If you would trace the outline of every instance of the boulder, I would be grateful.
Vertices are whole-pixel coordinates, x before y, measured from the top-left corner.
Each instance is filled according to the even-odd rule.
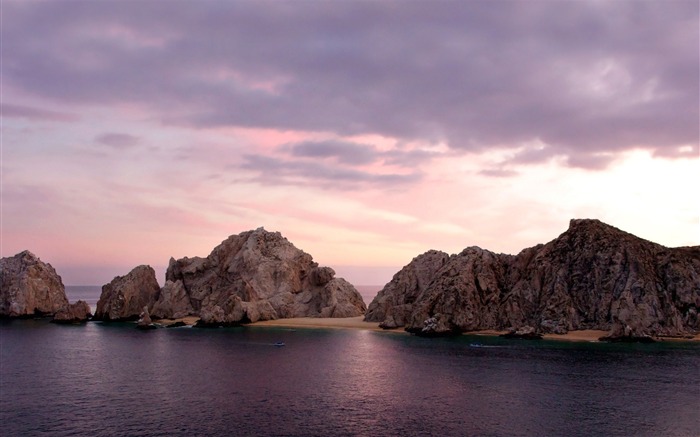
[[[14,256],[0,259],[0,317],[19,317],[50,316],[68,307],[68,301],[65,293],[65,289],[61,278],[50,264],[42,262],[36,255],[28,251],[24,251]]]
[[[427,337],[437,337],[452,336],[460,333],[460,331],[446,318],[439,314],[428,317],[423,321],[422,325],[418,327],[412,326],[406,329],[409,332],[418,336]]]
[[[700,247],[668,248],[642,239],[596,220],[574,219],[570,223],[569,229],[551,242],[525,249],[517,255],[498,254],[472,246],[453,256],[432,250],[416,258],[394,276],[369,305],[365,320],[379,323],[384,328],[405,327],[409,332],[424,333],[426,319],[436,319],[427,331],[436,335],[486,329],[504,330],[510,327],[531,327],[536,335],[544,333],[565,333],[570,330],[593,329],[610,331],[611,338],[644,338],[652,336],[687,336],[697,334],[700,330],[698,311],[700,307]]]
[[[110,321],[122,321],[137,320],[145,307],[152,308],[160,296],[160,287],[155,277],[155,272],[153,268],[144,264],[135,268],[125,276],[115,277],[110,283],[103,286],[93,320]]]
[[[154,329],[157,327],[153,323],[149,313],[148,307],[144,306],[136,325],[137,329],[146,330]]]
[[[510,330],[505,334],[500,335],[500,337],[508,338],[529,339],[536,339],[538,340],[543,338],[542,334],[537,332],[534,327],[530,326],[524,326],[519,328]]]
[[[69,305],[56,312],[52,320],[53,323],[64,324],[79,324],[87,322],[91,316],[91,310],[89,306],[85,301],[80,300],[75,303]]]

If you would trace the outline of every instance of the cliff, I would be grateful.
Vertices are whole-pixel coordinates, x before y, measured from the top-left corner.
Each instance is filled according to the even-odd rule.
[[[110,283],[103,286],[93,320],[114,321],[137,320],[144,307],[153,306],[160,293],[160,287],[155,277],[155,271],[151,266],[140,265],[124,276],[115,277]]]
[[[700,247],[668,248],[642,239],[596,220],[572,220],[568,230],[549,243],[525,249],[517,255],[498,254],[476,247],[470,247],[455,255],[431,251],[417,257],[394,276],[369,305],[365,320],[379,323],[386,328],[405,327],[408,331],[423,335],[443,335],[483,329],[512,329],[531,327],[538,333],[564,333],[570,330],[593,329],[608,330],[611,338],[642,338],[650,336],[689,336],[699,332],[698,309],[700,305]]]
[[[52,315],[69,305],[61,278],[50,264],[42,262],[37,256],[28,251],[24,251],[14,256],[0,259],[0,316],[11,317],[43,316]]]
[[[104,287],[95,318],[106,320],[105,314],[118,315],[117,319],[136,319],[146,306],[151,318],[178,318],[188,316],[199,316],[201,325],[229,325],[281,318],[302,317],[352,317],[364,314],[366,307],[356,289],[344,279],[335,277],[335,273],[330,267],[319,267],[310,255],[297,248],[280,234],[259,229],[231,236],[214,249],[207,258],[195,257],[170,260],[165,285],[158,291],[155,286],[155,273],[148,272],[135,281],[127,281],[119,277]],[[110,315],[109,320],[116,319]]]
[[[42,261],[30,251],[24,251],[14,256],[0,259],[0,317],[16,318],[29,317],[54,316],[54,321],[58,323],[81,323],[87,321],[90,316],[90,308],[84,301],[79,301],[73,304],[69,304],[61,278],[51,265]]]

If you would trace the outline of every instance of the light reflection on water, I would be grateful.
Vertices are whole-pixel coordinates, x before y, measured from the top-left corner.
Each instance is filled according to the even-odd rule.
[[[7,435],[283,435],[489,435],[493,436],[586,435],[691,435],[699,429],[697,377],[700,369],[699,345],[603,345],[510,341],[494,338],[425,339],[398,334],[350,330],[314,330],[274,328],[197,329],[184,328],[138,331],[129,324],[90,323],[85,326],[59,326],[40,321],[26,320],[0,324],[0,421]],[[494,347],[470,348],[475,340]],[[285,347],[274,347],[276,341],[285,341]]]

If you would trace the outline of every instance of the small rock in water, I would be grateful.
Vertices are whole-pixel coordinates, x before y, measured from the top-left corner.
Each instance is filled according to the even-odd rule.
[[[140,318],[137,323],[137,328],[142,330],[155,329],[156,327],[152,322],[151,318],[148,311],[148,307],[144,305],[143,310],[140,316]]]

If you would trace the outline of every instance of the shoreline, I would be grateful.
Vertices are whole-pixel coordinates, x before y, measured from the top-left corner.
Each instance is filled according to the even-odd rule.
[[[315,318],[309,317],[280,319],[261,321],[246,324],[243,326],[254,327],[276,327],[299,328],[311,328],[352,329],[356,329],[383,332],[403,333],[408,334],[403,328],[389,329],[380,328],[378,322],[367,322],[363,321],[364,316],[357,316],[346,318]]]
[[[264,328],[271,327],[301,329],[350,329],[411,335],[402,328],[388,329],[380,328],[378,322],[367,322],[363,321],[364,316],[357,316],[348,318],[316,318],[310,317],[278,319],[254,322],[241,325],[247,327],[259,327]],[[608,334],[608,331],[600,330],[580,330],[571,331],[566,334],[544,334],[542,340],[577,342],[601,342],[600,338]],[[181,322],[189,326],[193,325],[200,319],[194,315],[179,319],[162,319],[154,320],[155,323],[166,327],[175,323]],[[497,337],[509,331],[503,330],[478,330],[461,333],[463,335]],[[700,333],[691,338],[663,337],[653,337],[658,342],[700,342]]]

